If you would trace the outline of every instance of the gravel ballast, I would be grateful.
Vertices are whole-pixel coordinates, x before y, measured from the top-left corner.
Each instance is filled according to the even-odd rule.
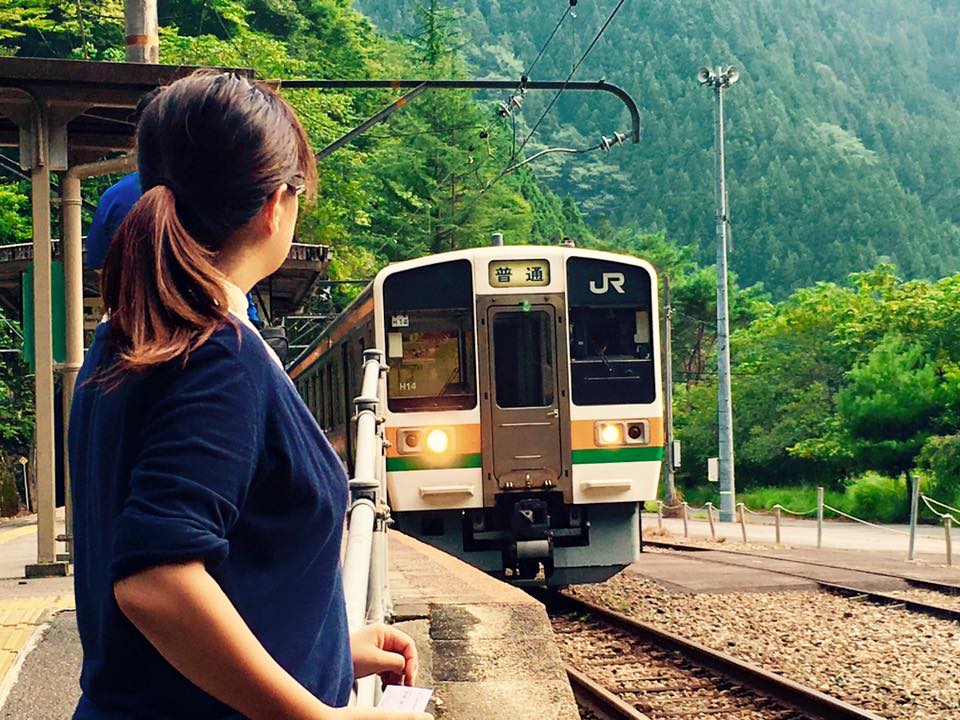
[[[960,719],[960,624],[896,608],[878,606],[817,591],[801,592],[705,594],[675,594],[642,577],[623,572],[605,583],[573,587],[571,593],[728,653],[885,717],[915,720]]]

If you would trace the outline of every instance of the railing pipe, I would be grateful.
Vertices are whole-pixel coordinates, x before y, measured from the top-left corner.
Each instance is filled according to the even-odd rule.
[[[355,399],[357,438],[354,462],[354,478],[349,482],[352,497],[343,566],[343,581],[349,633],[356,632],[366,624],[384,621],[389,603],[386,556],[386,530],[389,514],[385,501],[385,441],[378,412],[380,404],[380,376],[385,370],[380,351],[370,350],[364,352],[363,378],[360,396]],[[361,707],[373,707],[378,699],[379,685],[375,676],[359,679],[351,704]]]
[[[376,510],[373,502],[365,497],[354,501],[350,510],[346,549],[344,557],[343,580],[349,632],[352,633],[364,628],[365,622]]]

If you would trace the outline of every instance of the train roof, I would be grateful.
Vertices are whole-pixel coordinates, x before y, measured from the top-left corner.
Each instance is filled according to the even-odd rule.
[[[563,261],[570,257],[583,257],[638,266],[648,270],[653,278],[657,277],[657,270],[649,261],[629,255],[570,246],[530,245],[487,245],[425,256],[410,260],[392,263],[381,269],[375,277],[373,283],[376,288],[381,287],[385,278],[392,274],[415,268],[462,259],[474,261],[504,260],[530,258],[534,254],[538,258]]]
[[[530,245],[489,245],[423,256],[419,258],[389,264],[380,270],[369,285],[326,327],[313,343],[288,364],[288,371],[293,372],[313,356],[318,357],[324,344],[332,344],[331,338],[340,336],[351,329],[357,315],[367,314],[367,302],[372,302],[372,292],[381,288],[386,278],[395,273],[417,268],[463,259],[476,262],[530,258],[534,255],[538,258],[563,262],[570,257],[592,258],[642,267],[655,279],[657,275],[656,269],[648,260],[623,254],[566,246]]]

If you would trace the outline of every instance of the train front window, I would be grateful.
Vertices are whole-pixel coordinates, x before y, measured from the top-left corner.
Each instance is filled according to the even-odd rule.
[[[389,409],[393,412],[472,409],[477,404],[472,275],[470,261],[461,260],[419,267],[390,275],[384,282],[383,291],[387,362],[390,368],[387,380]]]
[[[572,398],[575,405],[645,404],[653,402],[656,398],[650,275],[642,268],[614,262],[572,257],[568,262],[569,316]]]
[[[390,410],[404,412],[439,409],[470,409],[476,404],[476,391],[472,373],[467,370],[474,367],[473,349],[472,318],[466,318],[463,313],[451,313],[447,311],[422,311],[404,316],[405,327],[389,329],[387,335],[387,359],[390,369],[388,375],[388,400]]]

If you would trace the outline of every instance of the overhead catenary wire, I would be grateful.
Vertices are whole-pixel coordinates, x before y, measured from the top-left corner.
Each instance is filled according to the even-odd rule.
[[[509,162],[487,185],[484,189],[485,191],[507,174],[509,166],[513,164],[517,155],[521,152],[540,126],[568,85],[579,68],[586,59],[627,0],[619,0],[617,5],[607,18],[584,52],[573,66],[561,86],[550,100],[548,104],[524,139],[516,148]]]
[[[535,68],[566,19],[577,4],[578,0],[568,0],[568,5],[545,42],[534,59],[524,72],[521,81],[523,84],[529,78],[534,68]]]

